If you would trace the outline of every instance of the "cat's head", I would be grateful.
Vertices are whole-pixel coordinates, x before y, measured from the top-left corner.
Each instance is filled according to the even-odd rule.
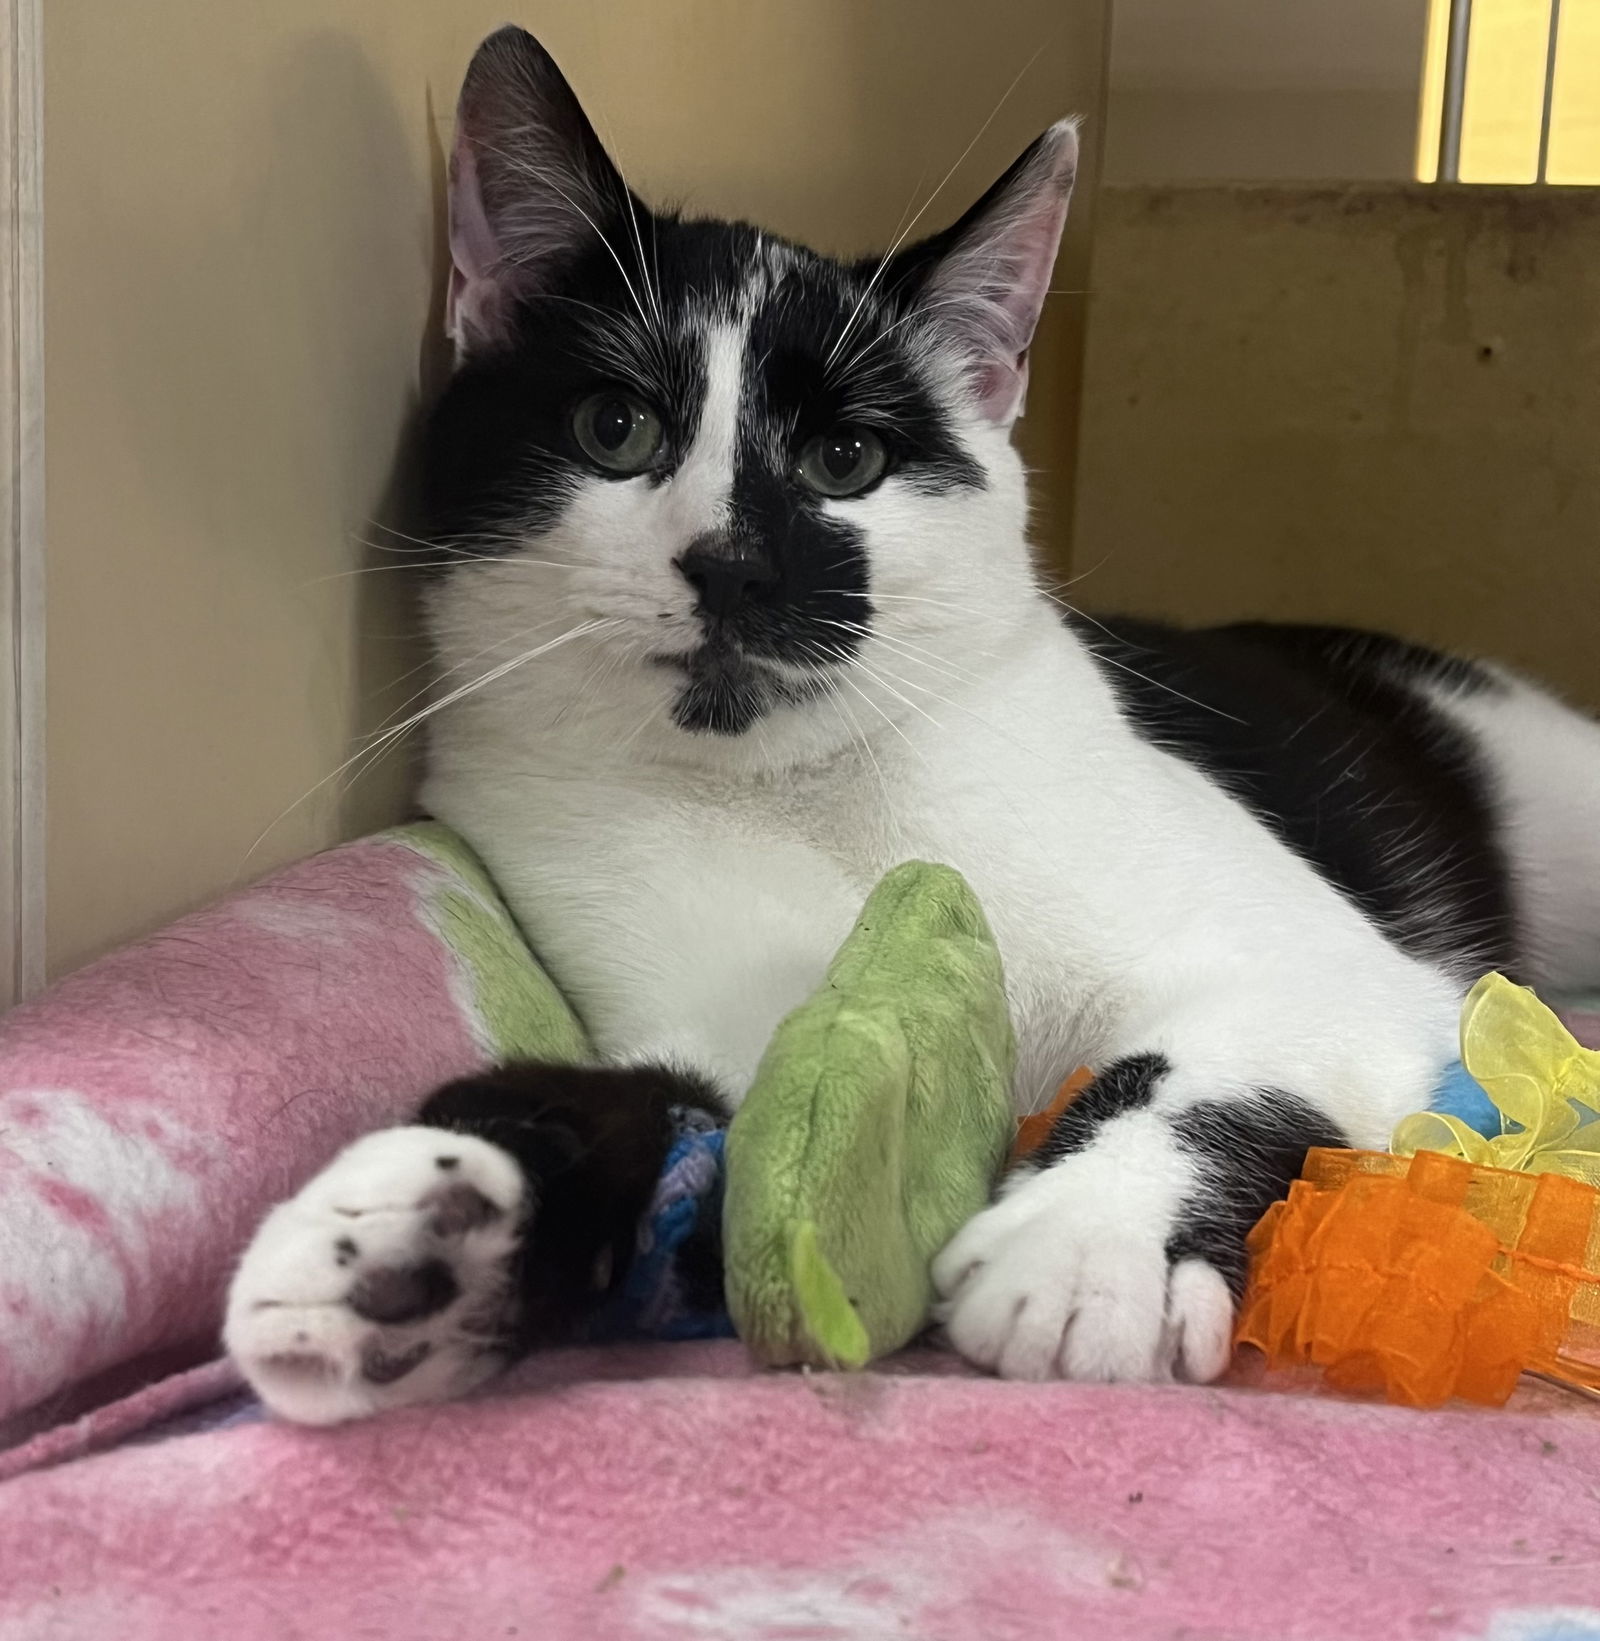
[[[990,651],[1029,592],[1023,471],[1008,436],[1026,390],[1027,356],[1066,214],[1078,147],[1071,123],[1052,126],[952,228],[878,258],[841,263],[746,225],[653,212],[629,191],[553,61],[529,34],[507,27],[480,46],[462,92],[451,172],[452,274],[447,316],[458,367],[430,423],[426,484],[432,536],[451,567],[431,595],[432,626],[448,684],[460,688],[504,665],[493,684],[553,713],[637,719],[644,745],[711,748],[751,734],[818,745],[941,694],[972,653]]]

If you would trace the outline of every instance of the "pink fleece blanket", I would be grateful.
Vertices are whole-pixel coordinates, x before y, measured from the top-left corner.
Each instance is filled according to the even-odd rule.
[[[582,1053],[582,1037],[469,857],[433,828],[336,850],[96,966],[0,1023],[0,1407],[18,1444],[0,1455],[0,1638],[10,1641],[495,1637],[761,1641],[1078,1637],[1215,1641],[1600,1641],[1600,1423],[1577,1398],[1526,1393],[1511,1411],[1419,1413],[1262,1391],[1005,1385],[965,1375],[949,1357],[922,1354],[861,1377],[754,1375],[731,1344],[556,1354],[530,1363],[478,1400],[328,1431],[267,1423],[223,1363],[160,1378],[160,1360],[199,1360],[211,1346],[229,1265],[260,1213],[358,1132],[408,1114],[427,1086],[498,1053]],[[110,1374],[141,1388],[115,1402]]]
[[[947,1373],[948,1361],[913,1357],[866,1376],[748,1374],[736,1345],[680,1345],[544,1358],[486,1399],[326,1431],[257,1424],[136,1446],[29,1472],[0,1487],[0,1634],[10,1641],[111,1636],[120,1641],[347,1641],[519,1636],[535,1641],[992,1641],[1088,1637],[1107,1641],[1593,1641],[1600,1636],[1600,1424],[1577,1413],[1424,1413],[1249,1391],[1001,1384]]]
[[[477,864],[441,827],[414,827],[328,852],[95,964],[0,1021],[0,1422],[49,1398],[34,1424],[96,1390],[95,1377],[149,1355],[198,1359],[214,1350],[224,1284],[245,1241],[263,1214],[363,1131],[409,1118],[430,1088],[510,1050],[569,1055],[582,1049],[576,1024],[532,959]]]

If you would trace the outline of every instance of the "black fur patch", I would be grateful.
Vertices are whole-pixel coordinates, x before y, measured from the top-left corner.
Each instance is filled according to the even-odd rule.
[[[825,687],[820,677],[806,679],[780,674],[725,642],[714,640],[683,656],[656,656],[656,664],[680,672],[686,681],[673,708],[674,721],[684,730],[727,735],[740,735],[777,703],[802,703],[821,693]],[[858,640],[849,639],[849,648],[853,649]]]
[[[445,558],[508,553],[536,540],[559,521],[580,485],[602,482],[666,483],[694,443],[706,390],[708,328],[748,322],[727,532],[740,552],[759,556],[769,572],[739,609],[706,619],[706,643],[688,654],[657,657],[686,676],[674,720],[688,731],[740,735],[775,705],[806,696],[791,669],[827,670],[854,657],[873,612],[862,532],[848,520],[849,502],[825,503],[795,477],[798,454],[810,439],[845,421],[875,431],[888,450],[888,473],[916,490],[933,493],[984,484],[983,470],[964,450],[926,383],[917,353],[927,342],[908,320],[912,290],[903,281],[878,277],[876,261],[843,264],[737,223],[685,220],[639,208],[637,232],[626,215],[600,225],[611,243],[579,245],[545,288],[523,298],[507,343],[469,358],[456,372],[431,415],[425,440],[423,494],[430,534]],[[622,482],[599,472],[572,436],[572,410],[589,395],[619,385],[651,402],[667,435],[650,473]],[[763,670],[762,662],[785,663],[782,675]]]
[[[1150,1105],[1156,1084],[1172,1070],[1169,1062],[1158,1053],[1129,1056],[1113,1063],[1080,1092],[1055,1123],[1045,1144],[1035,1153],[1034,1162],[1042,1167],[1087,1147],[1101,1124],[1115,1117]]]
[[[1333,628],[1253,623],[1192,631],[1118,617],[1099,623],[1074,615],[1068,622],[1099,660],[1131,723],[1146,739],[1179,755],[1217,780],[1404,949],[1474,975],[1495,968],[1515,975],[1521,960],[1505,862],[1496,834],[1487,786],[1469,739],[1419,691],[1426,682],[1475,693],[1500,687],[1492,676],[1466,662],[1382,635]]]
[[[1339,1129],[1302,1098],[1266,1089],[1245,1100],[1200,1102],[1170,1116],[1169,1124],[1177,1144],[1198,1159],[1203,1180],[1185,1207],[1167,1246],[1168,1259],[1201,1258],[1216,1266],[1238,1298],[1246,1276],[1245,1238],[1271,1202],[1285,1195],[1311,1147],[1343,1148],[1349,1143]],[[1151,1105],[1158,1085],[1172,1068],[1164,1056],[1152,1053],[1121,1058],[1094,1079],[1062,1114],[1031,1163],[1042,1169],[1088,1147],[1104,1122]]]
[[[869,427],[885,440],[894,470],[926,494],[984,486],[984,472],[954,437],[944,413],[933,400],[913,360],[914,331],[909,321],[917,291],[891,268],[880,276],[876,258],[844,266],[797,247],[789,247],[790,269],[752,319],[746,363],[748,400],[758,413],[751,428],[785,429],[795,449],[842,421]],[[801,491],[803,503],[820,512],[814,498]]]
[[[530,1184],[533,1200],[531,1232],[520,1243],[511,1277],[520,1306],[506,1338],[493,1342],[513,1354],[570,1337],[577,1324],[624,1281],[632,1260],[639,1221],[647,1209],[673,1138],[670,1108],[688,1105],[725,1119],[721,1101],[709,1083],[693,1075],[659,1067],[621,1068],[557,1066],[523,1062],[506,1064],[439,1089],[424,1105],[417,1120],[426,1125],[483,1138],[516,1159]],[[597,1269],[610,1273],[603,1289],[594,1283]],[[720,1249],[711,1265],[720,1273]]]
[[[1188,1203],[1167,1246],[1168,1259],[1203,1258],[1224,1276],[1237,1300],[1242,1294],[1247,1274],[1246,1237],[1271,1203],[1283,1197],[1300,1172],[1308,1148],[1345,1148],[1350,1141],[1334,1124],[1303,1099],[1274,1090],[1261,1090],[1251,1099],[1200,1102],[1172,1116],[1171,1127],[1180,1144],[1200,1160],[1204,1182]]]

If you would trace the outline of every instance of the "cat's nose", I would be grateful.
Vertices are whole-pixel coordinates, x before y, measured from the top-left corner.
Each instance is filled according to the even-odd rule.
[[[675,561],[678,571],[697,593],[697,612],[711,618],[727,617],[771,589],[777,581],[776,570],[756,547],[721,536],[700,537]]]

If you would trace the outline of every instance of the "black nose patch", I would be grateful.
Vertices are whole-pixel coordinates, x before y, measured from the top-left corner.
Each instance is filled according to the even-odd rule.
[[[753,544],[720,536],[705,536],[694,541],[676,561],[677,570],[697,593],[697,612],[714,619],[728,618],[747,604],[770,594],[778,582],[777,572],[765,554]]]

